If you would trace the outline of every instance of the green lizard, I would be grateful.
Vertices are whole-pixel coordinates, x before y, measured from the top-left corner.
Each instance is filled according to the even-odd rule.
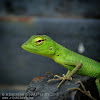
[[[58,63],[68,69],[68,71],[66,75],[62,74],[64,75],[62,77],[58,75],[55,75],[56,79],[54,78],[47,81],[49,82],[57,80],[61,80],[61,81],[58,86],[59,88],[61,84],[66,80],[72,80],[72,76],[76,73],[80,75],[89,76],[97,78],[96,83],[99,93],[100,96],[100,85],[99,81],[100,77],[100,63],[96,61],[82,55],[76,53],[66,48],[52,40],[51,38],[45,35],[33,35],[33,36],[29,38],[29,40],[25,42],[22,46],[23,49],[31,53],[38,54],[43,56],[48,57],[52,59],[57,63]]]

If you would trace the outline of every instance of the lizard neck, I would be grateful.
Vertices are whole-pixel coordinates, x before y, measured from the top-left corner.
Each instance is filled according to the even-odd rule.
[[[59,44],[55,42],[55,52],[53,56],[52,55],[52,59],[56,59],[55,58],[60,56],[61,57],[65,57],[69,54],[71,53],[69,52],[73,52],[72,51],[66,48]]]

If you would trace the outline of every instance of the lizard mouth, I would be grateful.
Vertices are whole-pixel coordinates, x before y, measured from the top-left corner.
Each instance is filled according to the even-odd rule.
[[[24,50],[29,52],[34,53],[39,50],[35,49],[37,48],[32,48],[25,43],[24,44],[23,43],[21,47],[24,49]]]
[[[24,45],[23,43],[21,47],[25,50],[26,50],[28,51],[33,49],[29,48],[30,47],[26,44],[28,43],[24,43]]]

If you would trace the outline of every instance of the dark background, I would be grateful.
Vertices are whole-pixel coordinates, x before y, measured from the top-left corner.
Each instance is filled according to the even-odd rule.
[[[81,45],[82,42],[85,49],[83,53],[82,51],[82,54],[95,60],[100,61],[100,0],[0,0],[0,93],[7,91],[13,90],[14,92],[17,91],[25,91],[27,87],[27,86],[34,77],[41,76],[48,72],[64,74],[68,71],[66,69],[53,61],[52,59],[47,58],[37,55],[32,54],[25,51],[21,48],[21,46],[27,39],[33,35],[38,34],[44,34],[49,36],[54,40],[60,44],[75,52],[79,53],[78,50],[80,43]]]

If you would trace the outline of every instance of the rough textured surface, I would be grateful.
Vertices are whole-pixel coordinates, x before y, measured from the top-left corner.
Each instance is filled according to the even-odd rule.
[[[12,90],[8,89],[10,90],[6,89],[2,89],[1,91],[0,89],[0,100],[11,100],[9,99],[13,100],[17,99],[18,100],[24,100],[25,95],[25,91],[21,90]]]
[[[50,78],[48,78],[44,76],[44,77],[41,78],[41,79],[38,77],[36,77],[36,78],[32,80],[27,89],[26,93],[27,95],[26,94],[27,99],[25,100],[88,100],[89,98],[85,95],[76,90],[68,92],[67,91],[68,88],[76,87],[80,87],[80,88],[82,87],[78,84],[76,84],[77,81],[82,80],[82,83],[83,81],[85,85],[87,90],[89,90],[94,97],[98,98],[98,93],[96,93],[96,87],[92,78],[91,80],[89,77],[75,76],[72,81],[66,81],[58,90],[57,86],[59,82],[59,80],[57,83],[57,81],[49,83],[50,84],[47,84],[47,80]],[[93,88],[91,88],[91,86],[92,85]],[[94,92],[95,90],[95,94],[94,96]],[[91,82],[91,85],[89,85],[90,84]]]

